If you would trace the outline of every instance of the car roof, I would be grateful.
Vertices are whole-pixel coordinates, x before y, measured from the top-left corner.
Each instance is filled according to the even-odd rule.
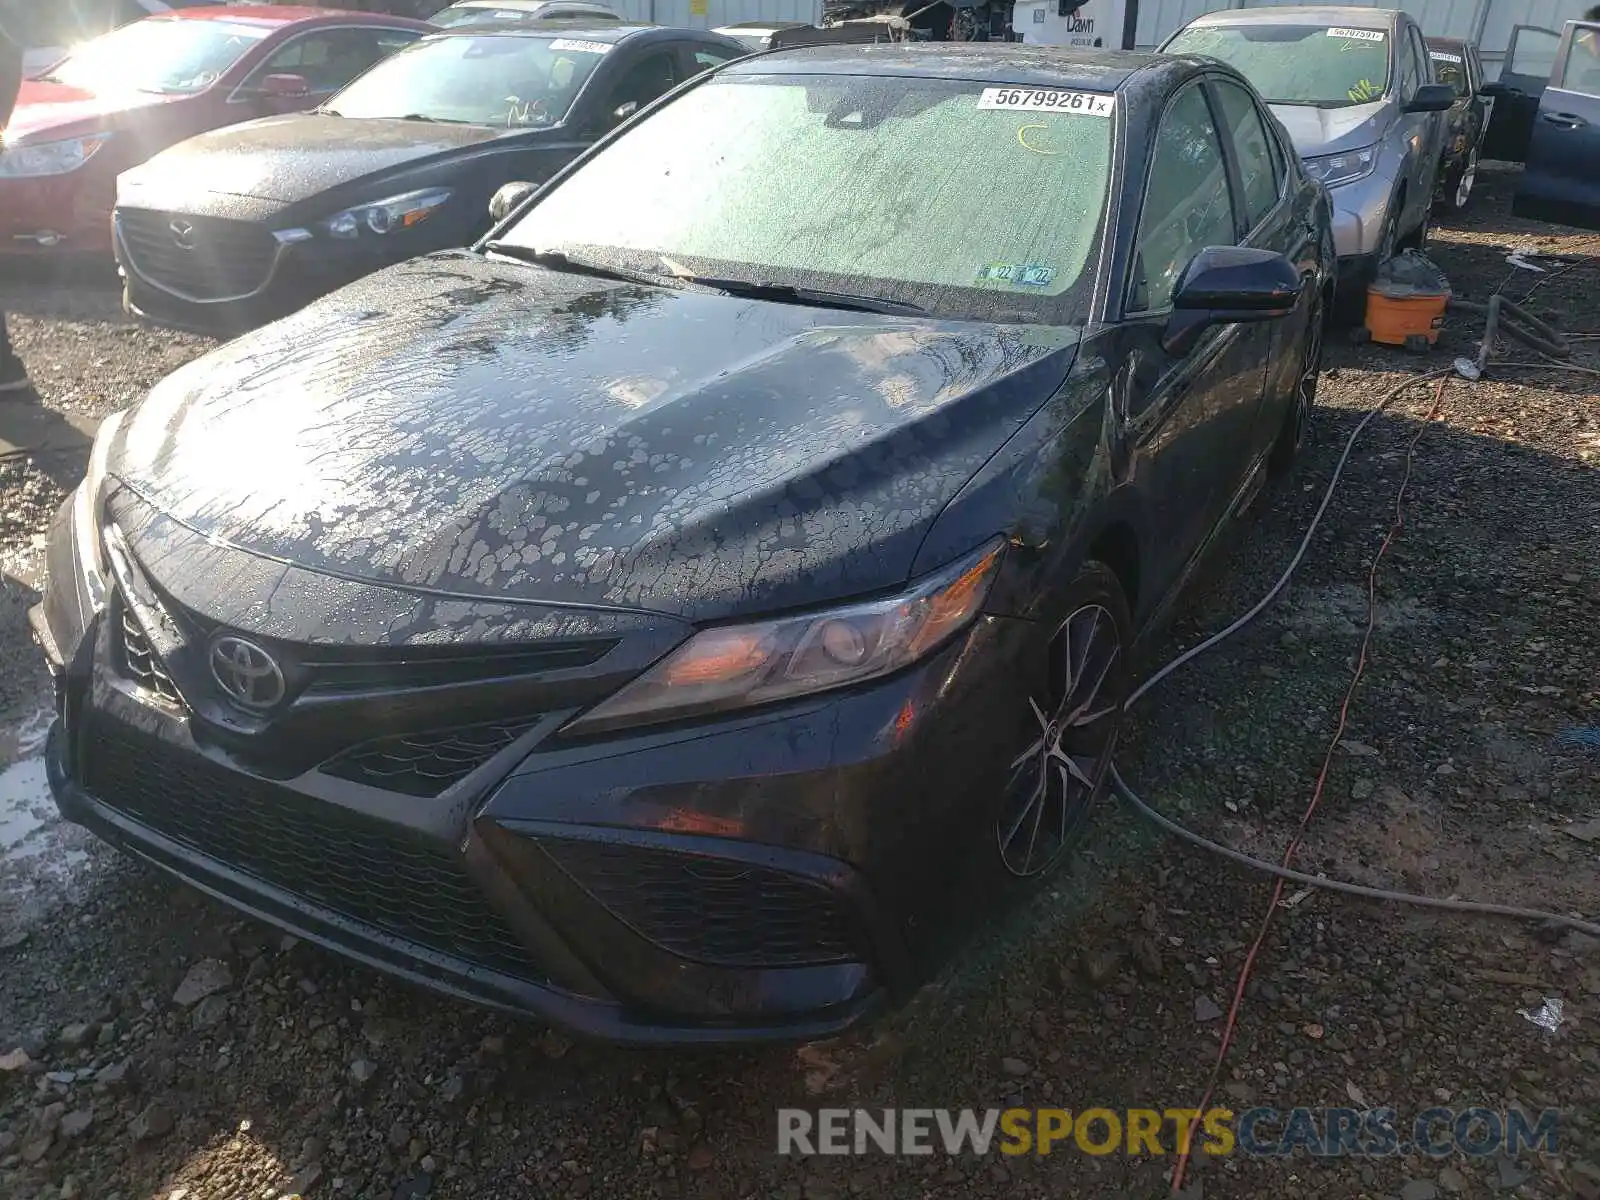
[[[564,7],[575,7],[609,12],[614,11],[608,5],[591,0],[457,0],[436,16],[450,9],[479,8],[534,12],[546,7],[557,5]]]
[[[177,8],[149,15],[146,20],[221,20],[236,24],[275,27],[280,27],[306,21],[325,20],[332,18],[394,24],[425,29],[425,23],[379,13],[313,7],[308,5],[284,5],[269,3],[225,6]]]
[[[1360,28],[1380,25],[1393,27],[1403,14],[1397,9],[1320,5],[1260,7],[1261,8],[1221,10],[1204,14],[1189,22],[1185,28],[1222,25],[1234,26],[1245,25],[1269,26],[1276,25],[1322,25]]]
[[[1012,42],[903,42],[899,43],[842,43],[796,46],[750,56],[727,65],[721,72],[740,74],[804,74],[875,75],[938,78],[1101,92],[1117,91],[1133,74],[1188,75],[1199,63],[1193,58],[1152,53],[1064,48]]]
[[[1464,50],[1474,44],[1464,39],[1449,37],[1428,37],[1424,40],[1429,47],[1454,50]]]
[[[720,42],[729,40],[711,34],[707,31],[646,24],[628,24],[610,23],[587,26],[580,17],[572,20],[546,24],[534,24],[522,21],[485,22],[455,26],[433,30],[424,40],[435,40],[450,37],[475,36],[504,36],[537,39],[572,39],[614,44],[630,38],[657,35],[680,37],[687,35]]]

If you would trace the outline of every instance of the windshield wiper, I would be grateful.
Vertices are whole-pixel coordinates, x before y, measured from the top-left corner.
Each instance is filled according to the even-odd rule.
[[[927,311],[924,307],[911,302],[872,296],[837,292],[762,281],[752,281],[674,272],[676,278],[736,296],[775,302],[854,311],[904,315],[922,315]]]
[[[556,250],[544,250],[496,239],[484,243],[484,250],[524,262],[557,270],[628,282],[667,287],[672,287],[672,277],[616,268]]]

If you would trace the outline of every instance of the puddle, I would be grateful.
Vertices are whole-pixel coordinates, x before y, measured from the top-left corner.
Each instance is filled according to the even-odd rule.
[[[0,753],[14,758],[0,773],[0,938],[24,931],[50,910],[78,893],[90,863],[90,835],[62,819],[50,794],[43,748],[52,713],[45,707],[29,718],[0,730]]]

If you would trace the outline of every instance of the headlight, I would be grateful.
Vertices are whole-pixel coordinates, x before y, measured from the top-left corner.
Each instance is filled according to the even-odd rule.
[[[409,193],[371,204],[358,206],[341,212],[321,223],[324,231],[334,238],[351,239],[359,237],[363,229],[382,235],[419,224],[430,216],[449,199],[452,193],[449,189],[428,189]]]
[[[74,540],[80,553],[85,586],[93,610],[98,611],[104,606],[106,569],[100,533],[100,491],[105,478],[110,448],[116,432],[127,413],[123,409],[104,420],[97,431],[84,478],[74,493],[73,514]]]
[[[9,145],[0,150],[0,178],[44,177],[69,173],[82,167],[110,138],[110,134],[97,134],[83,137],[31,145]]]
[[[703,630],[620,691],[568,724],[566,732],[585,734],[757,705],[850,685],[888,674],[925,657],[977,616],[998,569],[1006,540],[998,537],[975,552],[924,579],[898,596],[811,613]]]
[[[1303,163],[1309,174],[1327,187],[1334,187],[1350,183],[1369,175],[1375,169],[1378,149],[1374,146],[1339,154],[1304,158]]]

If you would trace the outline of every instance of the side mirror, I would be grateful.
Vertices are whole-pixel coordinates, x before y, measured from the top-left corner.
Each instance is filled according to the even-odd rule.
[[[294,74],[270,74],[263,78],[260,85],[260,94],[266,97],[276,99],[298,99],[311,95],[308,81],[302,76]]]
[[[630,101],[617,107],[612,114],[616,122],[620,124],[636,113],[640,107],[638,101]]]
[[[1405,107],[1404,111],[1408,113],[1419,113],[1445,111],[1452,107],[1456,98],[1454,88],[1447,84],[1435,83],[1428,83],[1420,86],[1411,101]]]
[[[489,204],[489,212],[492,220],[497,224],[502,221],[528,196],[538,189],[539,184],[523,181],[516,181],[505,184],[496,191]]]
[[[1257,248],[1225,246],[1203,248],[1184,271],[1173,294],[1174,311],[1162,340],[1163,347],[1176,357],[1189,353],[1204,330],[1215,325],[1272,320],[1289,315],[1298,303],[1304,282],[1289,260],[1280,253]]]

